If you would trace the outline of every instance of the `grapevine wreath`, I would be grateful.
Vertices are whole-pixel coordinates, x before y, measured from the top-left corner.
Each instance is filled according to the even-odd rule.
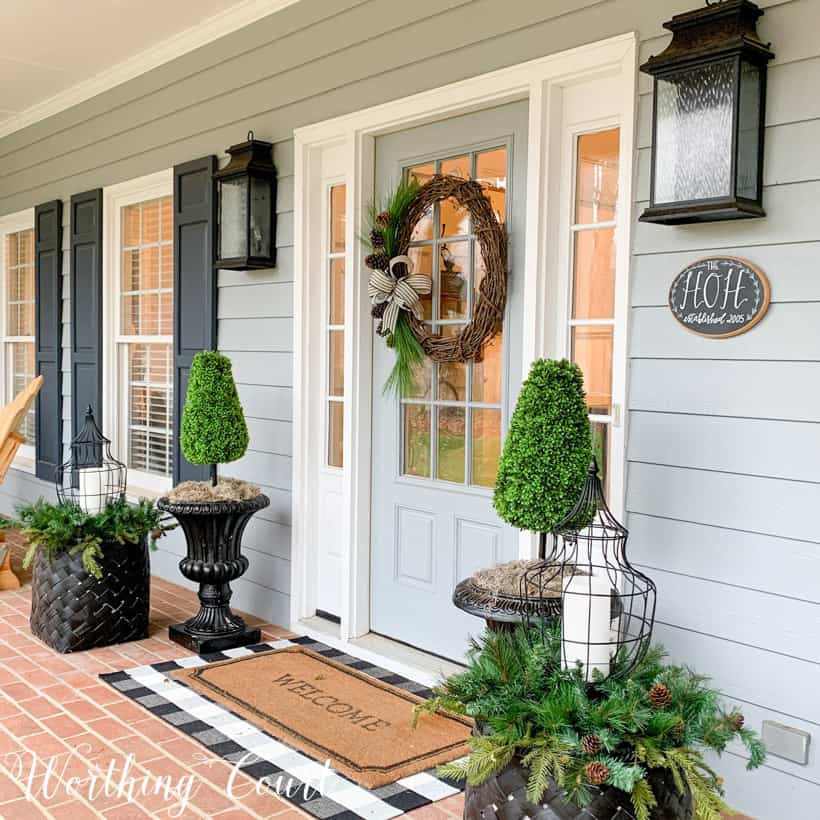
[[[413,389],[413,372],[426,355],[436,362],[464,362],[478,357],[485,342],[495,334],[503,321],[507,284],[507,239],[505,230],[479,182],[450,175],[436,174],[424,185],[412,180],[401,182],[381,209],[371,208],[368,241],[371,250],[364,262],[371,271],[368,288],[373,318],[380,320],[376,330],[396,352],[396,362],[385,385],[385,391],[407,396]],[[414,227],[435,203],[452,198],[469,212],[482,257],[485,274],[480,283],[472,319],[457,336],[437,336],[424,324],[421,297],[431,292],[430,276],[414,273],[412,261],[407,255]]]

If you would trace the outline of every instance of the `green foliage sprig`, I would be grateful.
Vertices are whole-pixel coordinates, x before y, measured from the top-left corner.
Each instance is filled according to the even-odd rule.
[[[142,500],[133,506],[122,499],[110,504],[100,514],[92,515],[73,504],[52,504],[41,498],[36,502],[16,507],[14,519],[0,519],[0,529],[18,528],[29,544],[23,563],[24,568],[29,568],[38,550],[43,550],[50,561],[64,551],[72,555],[81,553],[84,570],[99,580],[104,576],[101,564],[105,542],[138,544],[146,536],[152,549],[158,539],[175,526],[164,522],[161,514],[150,501]]]
[[[728,809],[723,800],[722,781],[704,761],[704,751],[723,752],[731,741],[739,740],[749,752],[748,769],[754,769],[765,761],[765,749],[757,734],[743,727],[738,713],[724,710],[719,692],[708,685],[708,680],[684,667],[666,664],[662,647],[653,647],[629,675],[615,675],[588,687],[580,670],[562,670],[560,626],[545,633],[536,626],[531,634],[524,626],[513,632],[488,632],[471,646],[467,670],[450,677],[437,689],[436,696],[418,707],[422,712],[444,709],[473,717],[483,733],[471,739],[471,753],[464,760],[442,766],[442,774],[478,785],[517,758],[529,771],[528,798],[537,804],[553,780],[578,805],[587,805],[593,797],[585,772],[590,762],[604,763],[610,775],[604,783],[628,793],[637,820],[648,820],[657,801],[647,776],[654,768],[667,771],[680,791],[691,790],[697,820],[720,820],[720,812]],[[660,683],[672,694],[668,707],[653,706],[648,693]]]
[[[506,438],[498,469],[493,504],[500,517],[517,528],[537,532],[549,532],[569,513],[577,500],[592,457],[591,433],[583,385],[583,374],[578,366],[565,360],[542,360],[534,361],[529,375],[521,389]]]
[[[388,194],[380,205],[374,202],[369,205],[365,236],[361,239],[372,250],[368,260],[377,257],[384,263],[399,254],[399,230],[409,208],[417,196],[421,186],[415,178],[408,178],[401,181],[393,191]],[[386,336],[386,344],[395,351],[395,363],[384,385],[383,394],[393,394],[399,398],[412,395],[415,390],[415,372],[424,360],[425,353],[420,343],[412,331],[406,314],[402,311],[398,316],[395,332]]]
[[[231,360],[226,356],[214,351],[196,353],[192,362],[186,400],[182,416],[180,434],[180,447],[187,460],[193,464],[207,464],[214,465],[234,461],[242,457],[248,448],[249,434],[233,376]]]

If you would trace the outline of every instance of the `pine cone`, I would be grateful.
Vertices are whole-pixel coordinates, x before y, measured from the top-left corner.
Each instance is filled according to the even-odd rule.
[[[596,734],[588,734],[581,739],[580,743],[584,753],[590,756],[595,756],[601,751],[602,745],[601,739]]]
[[[381,230],[375,228],[371,230],[369,237],[371,245],[375,248],[383,248],[385,243],[384,235]]]
[[[608,780],[610,773],[608,767],[603,763],[599,761],[592,761],[584,767],[584,773],[587,781],[590,785],[597,786],[603,785]]]
[[[665,684],[657,683],[652,688],[649,693],[649,700],[652,707],[658,710],[669,708],[672,704],[672,693]]]
[[[371,309],[371,316],[375,319],[381,319],[386,311],[387,306],[387,302],[380,302],[373,305]]]
[[[745,726],[745,716],[740,712],[735,710],[727,716],[728,723],[735,731],[739,731]]]
[[[390,221],[390,217],[388,211],[383,211],[376,215],[375,220],[377,224],[383,226],[387,226]]]
[[[379,270],[384,271],[388,269],[389,265],[389,259],[382,251],[377,253],[372,253],[367,255],[364,260],[367,267],[373,270]]]

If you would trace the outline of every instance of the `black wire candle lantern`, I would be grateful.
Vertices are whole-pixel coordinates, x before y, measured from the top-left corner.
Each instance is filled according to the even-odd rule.
[[[578,501],[566,517],[552,532],[552,550],[544,559],[535,563],[522,580],[521,593],[526,603],[525,612],[549,612],[546,602],[553,603],[554,617],[537,619],[541,637],[545,639],[559,618],[561,627],[561,661],[564,669],[580,668],[586,683],[597,683],[611,676],[626,676],[642,659],[650,645],[655,616],[656,588],[654,582],[631,565],[626,555],[627,529],[616,519],[607,506],[598,472],[597,461],[593,458]]]
[[[113,456],[110,447],[111,441],[103,435],[94,419],[92,406],[86,408],[84,425],[70,445],[70,458],[56,469],[56,490],[60,503],[76,505],[90,515],[100,514],[110,504],[124,497],[127,484],[127,467]]]

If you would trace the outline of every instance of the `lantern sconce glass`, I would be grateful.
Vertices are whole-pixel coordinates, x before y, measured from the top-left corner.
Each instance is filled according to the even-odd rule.
[[[755,26],[763,11],[748,0],[722,0],[674,17],[663,26],[674,35],[663,53],[651,57],[639,68],[654,77],[650,204],[640,217],[641,221],[671,225],[766,216],[762,206],[763,152],[767,63],[775,54],[759,38]]]
[[[214,174],[217,197],[217,259],[214,265],[220,269],[245,270],[274,268],[276,261],[276,214],[275,210],[277,175],[272,159],[273,143],[256,140],[250,130],[247,141],[228,148],[230,159],[227,165]]]

